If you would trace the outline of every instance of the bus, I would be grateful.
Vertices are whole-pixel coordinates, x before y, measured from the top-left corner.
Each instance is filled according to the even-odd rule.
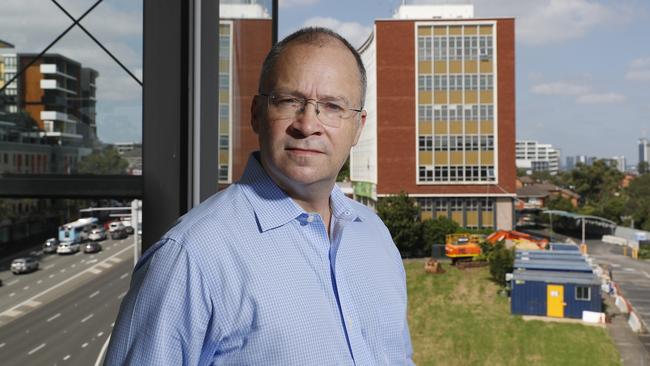
[[[79,243],[87,239],[87,236],[90,230],[93,226],[98,224],[98,219],[94,217],[89,217],[87,218],[82,218],[72,222],[63,225],[59,227],[59,240],[62,244],[64,242],[73,243]]]

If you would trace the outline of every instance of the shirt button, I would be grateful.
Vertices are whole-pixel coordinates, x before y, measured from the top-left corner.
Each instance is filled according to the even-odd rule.
[[[344,213],[345,215],[349,215],[352,213],[349,211],[345,211]]]
[[[307,220],[307,222],[312,223],[314,220],[314,216],[312,215],[308,215]]]

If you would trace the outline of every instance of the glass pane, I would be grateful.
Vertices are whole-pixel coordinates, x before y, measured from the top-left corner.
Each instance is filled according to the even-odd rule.
[[[218,155],[220,187],[224,187],[240,178],[251,151],[258,150],[258,140],[250,125],[250,108],[252,100],[258,91],[258,81],[264,59],[272,45],[272,5],[270,0],[229,0],[220,2],[219,81],[219,148]]]
[[[134,262],[133,258],[135,241],[142,231],[134,228],[136,220],[131,219],[131,202],[111,199],[98,201],[59,199],[0,199],[0,321],[0,357],[3,365],[29,365],[62,364],[94,365],[111,333],[121,300],[128,289]]]
[[[99,3],[76,25],[41,56],[41,52],[74,22],[66,13],[76,19],[92,7],[95,1],[60,1],[63,11],[54,2],[35,0],[5,3],[0,16],[2,27],[0,34],[0,173],[22,174],[141,174],[142,104],[142,1],[119,0]]]

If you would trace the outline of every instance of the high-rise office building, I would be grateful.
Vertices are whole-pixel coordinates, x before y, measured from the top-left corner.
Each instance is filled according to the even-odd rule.
[[[355,199],[368,203],[404,191],[416,198],[421,208],[423,218],[447,216],[465,227],[511,229],[513,220],[513,201],[516,195],[515,143],[514,34],[514,18],[474,19],[472,5],[427,6],[423,5],[401,5],[393,19],[375,20],[373,33],[360,50],[368,72],[368,91],[365,108],[369,111],[366,125],[358,145],[354,147],[351,156],[351,179],[354,184]]]
[[[560,160],[560,151],[549,144],[543,144],[530,140],[518,140],[516,143],[516,164],[517,168],[524,169],[528,172],[547,171],[553,174],[557,174],[559,170]]]
[[[638,163],[644,162],[648,162],[649,160],[649,154],[648,152],[650,148],[650,144],[647,138],[640,138],[638,141]]]
[[[14,46],[7,42],[0,40],[0,89],[5,89],[0,92],[0,113],[16,113],[18,109],[17,104],[17,83],[15,80],[8,85],[5,85],[14,78],[17,72],[17,55]]]

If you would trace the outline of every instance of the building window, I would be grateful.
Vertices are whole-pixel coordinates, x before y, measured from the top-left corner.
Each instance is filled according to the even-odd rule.
[[[431,91],[432,89],[432,76],[430,75],[420,75],[418,78],[419,91]]]
[[[218,179],[221,181],[227,181],[228,179],[228,165],[224,164],[220,164],[218,170]]]
[[[433,44],[434,60],[439,61],[448,59],[447,58],[448,51],[447,48],[447,38],[444,36],[441,37],[437,36],[433,38]]]
[[[436,106],[435,110],[434,111],[434,120],[437,121],[447,121],[448,117],[448,106],[446,105],[442,105],[440,106]]]
[[[227,135],[219,135],[219,149],[222,150],[228,150],[229,148],[229,136]]]
[[[433,137],[431,136],[419,136],[419,151],[432,151],[433,149]]]
[[[462,199],[456,198],[451,198],[453,199],[449,199],[449,205],[452,212],[462,212],[463,210],[463,204]]]
[[[480,75],[480,90],[492,90],[493,88],[493,75],[491,74],[482,74],[484,75]]]
[[[420,166],[419,169],[419,180],[423,182],[432,182],[433,180],[433,171],[425,166]]]
[[[483,104],[481,105],[480,106],[480,119],[482,120],[486,120],[490,121],[494,119],[494,106],[491,104]]]
[[[444,136],[435,135],[437,136],[434,136],[434,147],[435,151],[447,151],[448,149],[448,136],[444,135]]]
[[[575,289],[575,299],[581,301],[590,301],[591,299],[591,288],[586,286],[576,286]]]
[[[484,135],[480,136],[480,150],[485,151],[489,151],[494,150],[494,136],[490,135]]]
[[[427,36],[421,36],[419,37],[418,38],[418,59],[421,60],[431,60],[432,58],[432,41],[431,37]]]
[[[433,212],[433,199],[431,198],[421,198],[423,199],[419,199],[419,201],[420,207],[422,212]]]
[[[418,108],[418,113],[419,121],[431,121],[432,119],[432,106],[430,105],[419,105]]]
[[[222,90],[229,90],[229,80],[230,82],[229,74],[227,73],[220,73],[219,76],[219,88]]]

